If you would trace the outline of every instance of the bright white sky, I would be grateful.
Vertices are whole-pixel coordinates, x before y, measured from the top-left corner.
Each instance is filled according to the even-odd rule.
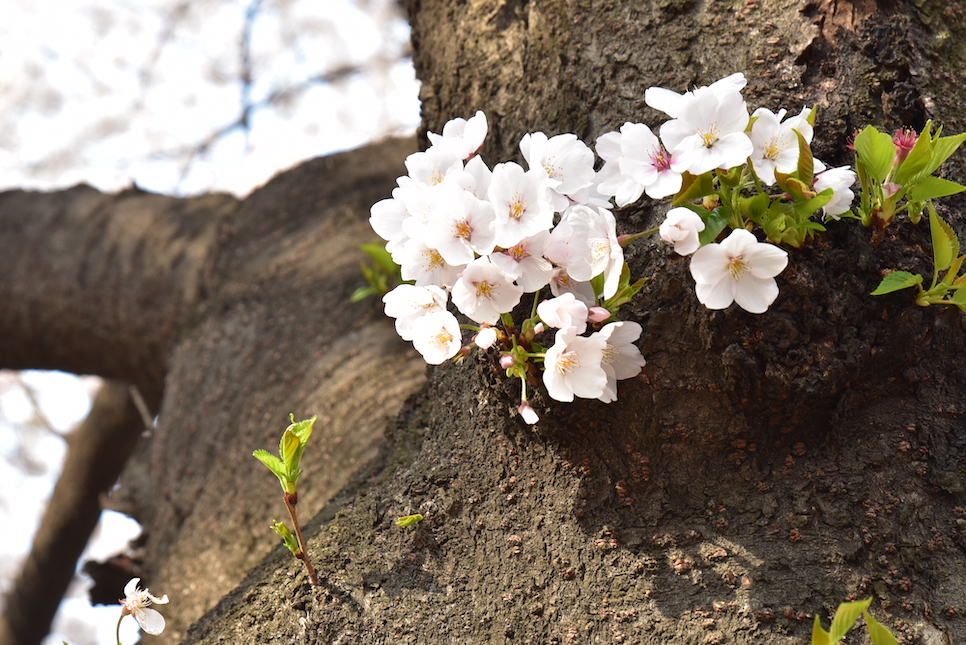
[[[407,56],[409,28],[392,0],[5,0],[0,28],[0,188],[57,189],[84,182],[109,192],[136,184],[145,190],[182,195],[219,190],[243,196],[281,170],[314,156],[355,147],[391,134],[411,133],[419,123],[418,84]],[[0,595],[7,590],[27,549],[62,463],[65,443],[55,433],[65,433],[86,414],[97,379],[28,372],[20,378],[38,393],[40,410],[49,420],[54,432],[31,422],[36,410],[13,375],[0,372],[0,526],[17,528],[0,532]],[[118,607],[89,608],[83,581],[77,579],[45,644],[93,645],[113,642]],[[106,514],[87,558],[104,559],[137,535],[138,525],[116,514]],[[121,642],[135,643],[138,631],[133,620],[125,619]],[[331,83],[319,79],[342,67],[356,71]],[[245,104],[250,106],[247,127],[237,126]],[[241,82],[247,56],[250,83]]]

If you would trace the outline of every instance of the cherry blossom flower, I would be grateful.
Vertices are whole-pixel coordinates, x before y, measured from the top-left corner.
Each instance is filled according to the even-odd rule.
[[[455,316],[447,310],[433,312],[419,317],[413,322],[411,330],[413,346],[423,357],[428,364],[438,365],[459,353],[462,347],[462,341],[459,323]]]
[[[759,108],[751,115],[755,118],[750,134],[754,149],[750,157],[756,174],[768,186],[776,184],[775,170],[788,175],[797,169],[800,151],[796,131],[802,135],[807,142],[811,144],[813,129],[807,119],[810,110],[806,108],[798,115],[782,120],[787,112],[783,109],[776,114],[765,108]]]
[[[454,266],[469,263],[479,255],[489,254],[494,249],[496,230],[496,223],[492,205],[488,202],[478,199],[454,183],[445,182],[433,190],[437,194],[438,204],[430,214],[424,238],[427,244],[438,251],[446,263]]]
[[[593,288],[590,282],[585,282],[577,281],[568,274],[565,268],[559,267],[554,270],[553,276],[550,282],[551,291],[554,296],[559,296],[565,293],[573,293],[575,297],[589,307],[594,305],[596,299]]]
[[[823,208],[823,214],[836,220],[841,219],[837,216],[850,210],[854,195],[851,187],[856,179],[856,174],[850,167],[846,166],[829,169],[825,169],[824,164],[816,159],[816,170],[820,170],[813,180],[813,190],[821,192],[828,188],[833,189],[833,197]]]
[[[536,170],[524,171],[522,167],[512,161],[494,166],[488,197],[494,208],[497,229],[496,236],[496,244],[504,248],[512,247],[522,240],[543,231],[549,230],[553,225],[554,211],[549,196],[549,187],[550,181],[542,171]]]
[[[652,87],[645,90],[645,102],[651,107],[665,113],[673,119],[678,117],[683,105],[695,93],[690,91],[682,94],[664,88]],[[734,92],[740,92],[745,86],[747,81],[742,72],[738,72],[716,81],[710,85],[698,89],[709,89],[713,95],[719,96]]]
[[[551,240],[544,252],[546,257],[559,266],[563,266],[571,277],[581,282],[588,281],[600,274],[604,275],[603,297],[609,298],[616,292],[623,264],[623,250],[617,239],[615,218],[609,210],[601,208],[594,209],[581,205],[577,205],[568,211],[568,216],[551,232]]]
[[[520,143],[520,148],[530,170],[541,169],[550,180],[551,192],[550,197],[555,211],[561,212],[570,205],[571,198],[582,203],[584,199],[580,193],[591,186],[595,177],[593,152],[572,133],[562,134],[549,138],[542,132],[525,134]]]
[[[696,175],[718,168],[726,169],[741,165],[753,152],[754,146],[745,131],[749,119],[746,103],[738,91],[716,93],[709,88],[700,88],[683,99],[678,111],[678,118],[665,122],[660,129],[661,138],[674,156],[679,158],[686,170]]]
[[[641,324],[631,321],[620,321],[605,325],[600,331],[595,333],[605,340],[605,345],[601,365],[607,377],[607,383],[602,394],[598,397],[602,402],[609,403],[617,399],[617,388],[616,381],[631,378],[640,373],[646,362],[635,344],[642,332]]]
[[[464,265],[454,266],[446,263],[439,251],[418,240],[409,240],[400,251],[392,255],[393,261],[400,265],[402,280],[413,280],[417,286],[435,285],[445,287],[453,285]]]
[[[722,243],[711,243],[697,250],[692,257],[690,271],[696,282],[696,294],[699,301],[710,309],[725,309],[734,302],[750,313],[764,313],[778,295],[779,289],[774,278],[787,266],[787,252],[771,244],[759,243],[752,233],[744,229],[735,229]]]
[[[121,616],[130,615],[134,616],[143,631],[152,635],[157,635],[163,632],[165,625],[165,620],[159,612],[149,607],[153,604],[165,604],[169,602],[167,594],[159,598],[154,596],[146,589],[138,589],[139,578],[132,578],[124,587],[125,598],[120,601],[122,605]]]
[[[549,394],[554,400],[572,402],[575,396],[583,398],[597,398],[602,395],[607,383],[607,376],[601,364],[606,343],[605,339],[597,334],[590,337],[579,336],[573,327],[559,330],[555,336],[555,344],[545,353],[543,380]]]
[[[574,327],[577,333],[581,334],[585,332],[589,312],[586,304],[576,299],[573,293],[564,293],[557,297],[542,301],[537,308],[537,314],[545,324],[558,329]]]
[[[412,326],[416,319],[424,315],[438,311],[445,311],[448,295],[444,290],[435,285],[421,286],[406,284],[400,284],[391,291],[385,294],[382,299],[385,304],[385,314],[396,319],[395,325],[397,332],[403,340],[409,341],[413,340]]]
[[[678,193],[682,184],[682,173],[686,167],[680,158],[667,152],[659,140],[645,124],[625,123],[619,133],[608,133],[597,139],[597,152],[606,163],[600,174],[606,175],[597,186],[602,194],[614,195],[617,206],[624,206],[637,200],[644,191],[652,198],[659,199]]]
[[[661,237],[664,241],[674,244],[674,251],[680,255],[685,256],[696,251],[700,245],[698,234],[705,229],[705,223],[696,213],[686,207],[678,207],[670,210],[667,214],[664,221],[660,226],[659,231]]]
[[[473,261],[465,267],[460,277],[452,287],[452,301],[461,312],[476,322],[494,324],[499,320],[500,314],[509,312],[518,304],[524,290],[504,276],[488,257],[484,256]]]
[[[527,238],[508,248],[498,252],[491,253],[489,257],[493,263],[502,273],[515,282],[526,292],[533,292],[547,285],[552,277],[554,269],[552,265],[543,255],[544,249],[550,237],[549,231],[541,231],[535,235]]]
[[[431,147],[425,151],[413,153],[406,158],[405,163],[409,176],[417,182],[429,186],[434,186],[442,182],[445,177],[449,174],[463,169],[462,159],[451,151],[441,147]]]
[[[485,113],[478,111],[471,119],[456,118],[449,121],[444,125],[441,135],[430,132],[427,135],[431,144],[436,147],[446,150],[460,160],[465,160],[476,153],[482,146],[488,129]]]

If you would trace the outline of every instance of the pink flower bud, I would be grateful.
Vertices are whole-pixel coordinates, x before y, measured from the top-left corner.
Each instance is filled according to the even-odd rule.
[[[474,338],[475,344],[482,349],[488,349],[497,341],[497,334],[495,329],[485,325]]]
[[[535,335],[539,335],[545,331],[545,326],[543,322],[540,322],[535,325],[533,330]]]
[[[606,308],[595,306],[589,309],[588,319],[593,322],[598,323],[606,321],[611,317],[611,313]]]
[[[530,425],[534,425],[539,421],[539,417],[537,414],[527,401],[523,401],[519,407],[518,410],[521,416],[526,423]]]
[[[511,368],[515,363],[515,359],[512,355],[506,354],[501,357],[499,363],[502,368],[507,369]]]

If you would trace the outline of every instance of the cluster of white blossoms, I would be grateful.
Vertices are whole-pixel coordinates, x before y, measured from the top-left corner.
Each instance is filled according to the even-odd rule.
[[[645,94],[646,104],[671,116],[655,136],[647,125],[626,122],[619,131],[599,136],[596,147],[605,164],[601,171],[600,193],[613,196],[618,207],[634,202],[644,193],[657,200],[681,192],[685,172],[695,177],[711,171],[727,171],[749,163],[758,181],[768,186],[776,185],[776,173],[790,175],[798,171],[801,157],[800,139],[810,145],[813,134],[807,107],[798,115],[785,118],[786,110],[775,113],[759,107],[750,117],[741,92],[747,82],[743,74],[736,73],[707,86],[681,94],[662,88],[649,88]],[[778,288],[774,278],[787,266],[787,253],[772,244],[760,243],[750,231],[738,227],[721,243],[700,244],[699,236],[707,224],[698,213],[703,211],[701,205],[672,208],[658,231],[680,256],[693,255],[690,268],[699,301],[710,309],[725,309],[734,302],[751,313],[764,313],[777,297]],[[854,195],[850,188],[857,177],[849,167],[828,169],[820,160],[812,158],[812,194],[831,189],[831,198],[821,207],[826,217],[836,218],[850,209]]]
[[[519,145],[527,167],[509,161],[489,168],[477,154],[487,132],[486,117],[481,111],[468,120],[456,119],[446,124],[441,135],[430,133],[431,147],[406,159],[408,175],[399,178],[391,197],[372,206],[370,225],[384,240],[405,281],[382,298],[401,338],[411,341],[429,364],[438,364],[459,354],[463,346],[461,325],[448,307],[450,300],[458,311],[479,325],[474,343],[489,348],[500,340],[508,357],[521,337],[508,338],[508,329],[518,329],[508,316],[525,293],[538,293],[548,286],[553,297],[539,303],[528,341],[548,327],[557,328],[553,345],[543,352],[538,344],[516,352],[507,366],[509,373],[518,359],[543,359],[543,381],[554,400],[572,401],[575,396],[611,402],[616,399],[616,381],[638,375],[645,361],[634,344],[642,332],[639,323],[614,321],[587,335],[588,323],[598,326],[612,316],[597,303],[617,295],[625,262],[609,200],[598,192],[594,153],[572,133],[549,137],[540,132],[525,135]],[[521,412],[528,421],[536,419],[525,398]],[[502,332],[493,327],[503,322]]]
[[[644,124],[629,123],[596,139],[596,152],[605,163],[595,172],[595,153],[573,134],[529,133],[519,143],[526,168],[512,161],[489,168],[478,154],[488,131],[485,114],[447,122],[441,134],[429,133],[430,148],[406,158],[407,175],[399,178],[391,197],[372,206],[370,222],[406,281],[384,296],[385,310],[402,338],[411,341],[429,364],[437,364],[466,353],[461,330],[472,329],[476,346],[501,350],[501,365],[524,384],[520,413],[529,424],[538,419],[526,400],[526,384],[535,372],[534,364],[542,362],[544,384],[551,398],[569,402],[576,397],[615,401],[616,381],[637,376],[645,362],[635,344],[643,330],[637,322],[611,322],[618,307],[641,288],[630,283],[616,226],[610,198],[621,208],[646,194],[654,200],[672,196],[685,202],[669,211],[659,233],[680,255],[692,255],[691,268],[699,301],[711,309],[724,309],[734,302],[749,312],[763,313],[779,294],[775,278],[787,265],[787,252],[758,239],[749,231],[752,221],[739,213],[728,222],[735,230],[719,244],[712,241],[726,227],[722,221],[705,231],[714,204],[728,199],[736,206],[745,188],[775,185],[787,191],[789,176],[799,183],[795,203],[824,208],[826,217],[836,217],[850,209],[855,174],[847,168],[830,169],[804,152],[813,137],[809,109],[791,117],[759,108],[751,117],[741,93],[746,81],[740,73],[683,94],[660,88],[647,89],[645,102],[670,116],[656,135]],[[520,326],[509,315],[526,293],[535,293],[532,315]],[[706,177],[705,186],[720,186],[699,194],[704,204],[687,203],[688,188]],[[450,303],[476,325],[459,325]],[[539,336],[556,328],[550,347],[541,346]],[[772,203],[766,195],[752,206],[764,212]],[[735,190],[714,174],[733,173]],[[540,301],[540,291],[548,286],[554,297]],[[781,211],[768,211],[768,217],[784,217]],[[801,173],[804,158],[810,172]]]

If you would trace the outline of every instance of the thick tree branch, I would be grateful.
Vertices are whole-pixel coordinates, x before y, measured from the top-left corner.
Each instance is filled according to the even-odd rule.
[[[133,190],[107,196],[87,186],[51,193],[13,191],[0,194],[0,302],[5,303],[0,318],[0,367],[13,369],[34,368],[57,369],[78,373],[91,373],[135,383],[148,398],[157,396],[167,368],[167,355],[190,304],[202,294],[203,273],[215,239],[219,219],[234,211],[238,201],[227,195],[212,195],[180,200]]]
[[[113,486],[136,443],[143,426],[140,413],[130,397],[127,384],[108,380],[95,397],[91,412],[85,420],[67,439],[69,446],[63,472],[55,488],[40,528],[34,538],[32,549],[7,600],[5,613],[0,618],[0,642],[30,645],[41,642],[48,631],[61,599],[72,578],[76,563],[98,521],[101,510],[99,498]]]

